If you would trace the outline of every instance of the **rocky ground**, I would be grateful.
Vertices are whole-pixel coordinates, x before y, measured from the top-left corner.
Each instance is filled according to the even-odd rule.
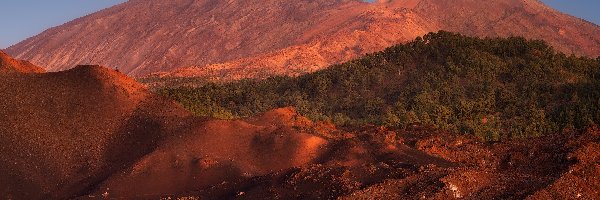
[[[53,73],[29,73],[0,71],[0,198],[7,199],[271,199],[579,199],[600,199],[600,129],[594,125],[584,130],[574,130],[540,137],[488,143],[472,136],[445,132],[416,124],[404,129],[388,129],[381,127],[342,128],[325,122],[314,122],[300,115],[291,107],[273,110],[251,118],[232,120],[219,120],[196,117],[172,102],[154,94],[132,79],[116,71],[98,66],[80,66],[71,70]],[[27,63],[2,57],[1,68],[27,69]]]

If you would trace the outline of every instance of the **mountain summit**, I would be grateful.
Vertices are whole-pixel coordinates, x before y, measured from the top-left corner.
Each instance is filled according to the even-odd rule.
[[[296,75],[320,69],[332,64],[349,60],[363,54],[378,51],[394,44],[408,41],[429,32],[445,30],[476,36],[523,36],[529,38],[546,40],[559,50],[569,54],[600,56],[600,27],[591,23],[556,11],[535,0],[382,0],[372,3],[355,0],[300,0],[296,1],[270,0],[219,1],[213,0],[132,0],[127,2],[72,21],[39,34],[7,49],[8,54],[44,66],[50,71],[58,71],[68,69],[79,64],[97,64],[116,67],[130,75],[139,76],[176,70],[175,75],[216,77],[226,79],[254,78],[275,75]]]

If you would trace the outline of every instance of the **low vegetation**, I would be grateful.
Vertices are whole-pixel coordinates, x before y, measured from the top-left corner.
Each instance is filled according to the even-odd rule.
[[[158,92],[181,103],[186,108],[198,115],[220,118],[235,118],[249,116],[278,107],[294,106],[303,114],[315,120],[329,120],[339,125],[350,126],[369,124],[397,127],[404,127],[415,123],[432,126],[454,132],[476,135],[487,140],[537,136],[548,133],[558,132],[565,128],[578,129],[600,121],[600,58],[594,59],[558,53],[544,41],[523,39],[519,37],[481,39],[442,31],[428,34],[409,43],[388,48],[384,51],[368,55],[353,61],[333,66],[327,69],[298,77],[276,77],[263,80],[246,80],[230,83],[211,83],[196,87],[162,88]]]

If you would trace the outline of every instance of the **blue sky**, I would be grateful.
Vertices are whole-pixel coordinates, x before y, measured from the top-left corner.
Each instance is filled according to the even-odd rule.
[[[125,0],[2,0],[0,8],[0,26],[5,28],[0,29],[0,48],[5,48],[54,26],[60,25],[71,20],[120,3],[125,2]],[[600,0],[542,0],[542,1],[559,10],[595,23],[600,25]]]
[[[0,31],[0,48],[4,48],[30,37],[36,35],[49,28],[60,25],[72,20],[100,10],[126,1],[127,0],[1,0],[0,5],[0,27],[4,27]]]

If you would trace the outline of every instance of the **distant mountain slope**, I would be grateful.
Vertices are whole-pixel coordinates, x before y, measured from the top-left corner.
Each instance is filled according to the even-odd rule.
[[[546,41],[558,50],[568,54],[588,55],[593,57],[600,56],[600,26],[562,13],[545,5],[540,0],[488,0],[484,1],[474,0],[424,0],[413,10],[421,16],[438,22],[439,28],[445,30],[469,35],[486,36],[494,37],[521,36],[531,39],[541,39]]]
[[[167,72],[184,67],[197,66],[176,72],[175,76],[202,76],[220,79],[233,79],[263,77],[278,74],[295,75],[323,68],[333,63],[343,62],[363,54],[378,51],[388,46],[413,39],[417,36],[442,29],[476,36],[502,36],[515,35],[545,40],[563,52],[594,56],[600,55],[600,27],[549,8],[536,0],[493,0],[487,1],[463,0],[396,0],[367,3],[357,0],[323,0],[311,1],[257,0],[235,1],[195,0],[133,0],[51,29],[11,47],[7,51],[18,58],[49,67],[49,71],[65,70],[83,62],[117,67],[127,74],[141,76],[157,72]]]
[[[330,18],[346,14],[339,11],[357,7],[359,3],[353,0],[323,1],[250,0],[244,1],[190,0],[133,0],[79,19],[49,30],[12,47],[8,50],[12,55],[46,65],[52,71],[67,69],[79,63],[99,63],[116,67],[125,72],[138,75],[159,71],[167,71],[176,67],[204,64],[217,63],[279,49],[307,41],[324,31],[319,31],[312,34],[307,33],[312,29]]]

